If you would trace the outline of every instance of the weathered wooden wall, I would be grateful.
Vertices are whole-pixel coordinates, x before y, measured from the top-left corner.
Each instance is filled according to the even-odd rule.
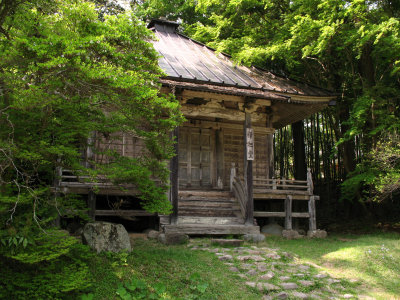
[[[238,129],[236,130],[229,129],[225,129],[223,134],[224,138],[224,143],[223,147],[224,151],[224,169],[225,167],[224,185],[229,185],[229,179],[231,164],[235,162],[239,176],[243,176],[243,170],[244,144],[243,130]],[[257,133],[256,131],[255,136],[255,159],[253,163],[253,176],[259,178],[268,178],[267,144],[267,134]]]
[[[96,140],[94,148],[94,158],[97,163],[110,163],[110,156],[106,155],[108,151],[114,151],[122,156],[131,157],[139,157],[143,155],[145,150],[144,140],[138,137],[125,133],[115,133],[106,138],[98,133],[96,135]]]

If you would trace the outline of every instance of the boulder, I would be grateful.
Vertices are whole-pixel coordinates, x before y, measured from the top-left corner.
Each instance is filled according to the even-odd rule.
[[[166,244],[166,237],[164,233],[160,233],[162,234],[159,234],[157,239],[158,241],[159,242],[163,244]]]
[[[264,233],[276,236],[282,236],[283,227],[276,223],[272,223],[272,224],[265,225],[261,228],[261,232]]]
[[[296,230],[283,230],[282,233],[282,237],[289,239],[298,239],[303,237],[303,236],[299,234]]]
[[[262,234],[245,234],[243,237],[244,240],[252,242],[257,242],[255,243],[261,242],[265,240],[265,236]]]
[[[168,233],[164,234],[159,234],[158,239],[159,242],[168,245],[186,244],[189,240],[189,236],[185,234],[179,233]]]
[[[160,234],[160,232],[155,230],[149,230],[147,233],[147,238],[150,239],[158,239],[158,237]]]
[[[327,232],[324,230],[318,230],[320,229],[313,231],[309,231],[307,232],[307,236],[310,238],[326,238],[327,236]]]
[[[82,239],[85,244],[89,245],[91,249],[99,253],[103,251],[118,252],[125,250],[129,252],[132,250],[129,236],[126,230],[123,225],[119,224],[115,224],[107,222],[95,222],[91,223],[88,223],[84,226],[82,234]]]

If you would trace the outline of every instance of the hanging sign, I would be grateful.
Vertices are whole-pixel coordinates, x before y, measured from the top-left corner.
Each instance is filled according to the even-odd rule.
[[[254,160],[254,154],[255,156],[254,147],[254,132],[253,128],[246,128],[246,152],[247,160]]]

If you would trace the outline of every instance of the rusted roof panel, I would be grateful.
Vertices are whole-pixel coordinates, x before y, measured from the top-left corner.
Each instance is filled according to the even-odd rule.
[[[194,83],[235,87],[242,89],[251,89],[279,93],[308,96],[321,97],[333,97],[334,94],[326,90],[314,87],[282,77],[276,75],[270,72],[254,67],[249,68],[234,64],[228,55],[220,53],[202,44],[176,32],[178,24],[174,22],[159,20],[153,20],[148,26],[153,29],[158,40],[152,43],[161,56],[159,60],[159,65],[167,75],[166,79],[177,81],[196,82]]]

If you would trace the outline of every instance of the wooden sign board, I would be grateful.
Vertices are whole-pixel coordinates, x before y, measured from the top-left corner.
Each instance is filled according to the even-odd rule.
[[[246,152],[247,160],[254,160],[255,153],[254,148],[254,132],[253,128],[246,128]]]

